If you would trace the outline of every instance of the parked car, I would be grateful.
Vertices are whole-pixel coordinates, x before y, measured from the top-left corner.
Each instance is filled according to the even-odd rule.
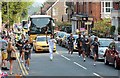
[[[66,33],[62,41],[62,44],[61,45],[67,48],[68,47],[67,43],[68,45],[68,37],[71,35]]]
[[[62,41],[66,33],[67,32],[58,32],[56,39],[59,46],[60,45],[62,44]]]
[[[62,26],[61,30],[59,30],[67,33],[72,33],[72,26]]]
[[[113,42],[112,41],[108,47],[108,49],[106,49],[104,56],[105,60],[104,58],[104,62],[107,66],[110,62],[111,63],[114,65],[114,68],[119,69],[120,67],[120,42],[116,41]]]
[[[105,51],[108,47],[111,42],[113,42],[113,39],[103,38],[98,38],[98,40],[100,44],[100,46],[98,48],[98,59],[104,59],[103,54],[104,56]],[[94,57],[94,54],[92,50],[90,53],[91,58],[92,57]]]
[[[48,51],[49,51],[49,46],[46,41],[46,36],[38,36],[34,39],[36,40],[33,40],[33,49],[35,52]],[[56,43],[54,46],[54,53],[56,50]],[[49,41],[50,37],[50,36],[48,36],[47,38]]]

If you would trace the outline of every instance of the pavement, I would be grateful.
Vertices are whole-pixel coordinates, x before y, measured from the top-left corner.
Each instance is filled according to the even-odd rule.
[[[17,58],[13,63],[13,73],[14,74],[10,75],[9,70],[8,71],[4,70],[1,71],[3,72],[7,72],[8,76],[11,76],[17,77],[27,75],[26,72],[27,71],[24,65],[24,63],[21,63],[18,57],[19,53],[17,51],[16,55],[17,53]],[[10,63],[8,61],[7,63],[7,68],[11,67],[10,66]]]

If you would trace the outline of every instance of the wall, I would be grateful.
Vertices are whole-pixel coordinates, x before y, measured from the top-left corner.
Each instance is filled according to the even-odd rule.
[[[54,16],[52,13],[54,19],[57,21],[61,22],[62,20],[62,15],[65,15],[66,13],[66,8],[64,2],[60,2],[56,3],[57,4],[53,7],[52,11],[53,13],[53,9],[56,8],[57,12],[57,15]],[[51,11],[50,9],[47,13],[47,15],[51,15]]]

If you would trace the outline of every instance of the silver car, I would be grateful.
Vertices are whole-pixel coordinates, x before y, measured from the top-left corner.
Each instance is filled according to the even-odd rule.
[[[104,59],[103,54],[104,56],[105,51],[108,47],[110,43],[114,41],[113,39],[103,38],[98,38],[98,40],[100,44],[100,46],[98,48],[98,59]],[[91,51],[90,56],[93,57],[94,57],[94,55],[93,51]]]

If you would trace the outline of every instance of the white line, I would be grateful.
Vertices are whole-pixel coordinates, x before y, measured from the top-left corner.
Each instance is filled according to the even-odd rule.
[[[57,52],[56,50],[56,54],[60,54]]]
[[[63,55],[61,55],[61,56],[69,61],[71,60]]]
[[[25,73],[21,64],[19,58],[19,54],[17,52],[16,54],[18,62],[19,66],[20,64],[20,68],[21,70],[23,75],[25,75]]]
[[[102,78],[104,77],[102,77],[98,74],[97,73],[93,73],[94,75],[99,77]]]
[[[87,68],[81,65],[76,62],[73,63],[75,64],[86,70],[87,70]]]

